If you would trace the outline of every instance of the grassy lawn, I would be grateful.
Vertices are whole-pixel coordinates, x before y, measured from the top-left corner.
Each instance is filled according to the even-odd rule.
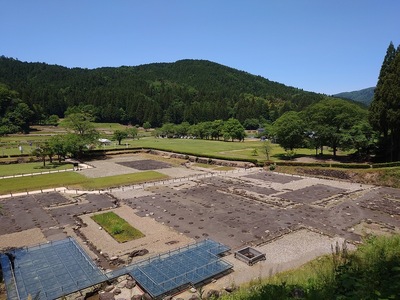
[[[248,139],[243,142],[228,142],[211,140],[189,139],[168,139],[149,137],[144,137],[138,140],[127,139],[122,141],[122,145],[118,146],[113,145],[105,148],[106,149],[124,149],[128,147],[136,147],[161,149],[167,151],[177,151],[200,155],[217,155],[228,159],[231,158],[254,159],[261,161],[266,161],[266,155],[263,149],[263,142],[258,140]],[[287,159],[285,150],[277,144],[272,144],[272,147],[270,155],[270,160],[285,160]],[[302,148],[298,148],[294,150],[296,157],[305,156],[315,156],[315,149]],[[324,151],[324,155],[329,156],[333,154],[327,147]],[[340,156],[347,155],[348,153],[338,151],[337,155]],[[256,149],[256,154],[255,156],[254,149]]]
[[[295,299],[295,297],[276,298],[277,294],[279,294],[279,290],[284,290],[284,286],[296,286],[307,291],[307,287],[312,286],[323,286],[333,281],[333,274],[334,266],[332,256],[322,256],[305,264],[298,268],[292,270],[281,272],[273,276],[254,279],[250,282],[241,286],[238,290],[230,294],[222,296],[220,299],[225,300],[239,300],[252,299],[256,300],[267,299]],[[263,291],[264,286],[275,286],[275,290],[270,291],[266,289]],[[269,298],[270,294],[274,294],[275,298]],[[305,298],[301,297],[301,299],[315,299],[313,298]],[[260,274],[264,276],[266,274]]]
[[[37,173],[49,171],[54,171],[67,169],[71,169],[73,168],[72,164],[61,164],[55,163],[51,164],[47,162],[45,167],[43,167],[43,163],[41,162],[35,162],[31,163],[9,164],[4,165],[0,165],[0,177],[3,176],[16,175],[20,174]]]
[[[228,158],[256,159],[260,161],[266,160],[266,156],[263,149],[263,142],[257,139],[245,139],[244,142],[228,142],[211,140],[189,139],[169,139],[157,138],[150,136],[151,132],[147,132],[140,130],[139,133],[140,139],[123,139],[120,146],[114,140],[110,146],[102,146],[98,149],[123,149],[130,147],[154,148],[169,151],[179,151],[199,155],[215,155]],[[28,135],[0,137],[0,155],[14,155],[21,154],[17,146],[22,145],[23,149],[23,153],[28,154],[34,149],[36,145],[48,139],[50,135],[40,136],[33,134]],[[116,130],[124,130],[128,127],[115,123],[94,123],[97,130],[108,133],[102,137],[112,138],[110,133]],[[272,144],[270,159],[275,160],[287,159],[285,156],[285,150],[276,144]],[[295,149],[296,156],[315,156],[315,149]],[[332,154],[329,149],[325,149],[323,154],[328,155]],[[338,155],[346,155],[347,153],[338,152]],[[60,122],[60,128],[64,124]]]
[[[113,212],[105,212],[107,213],[97,214],[91,217],[94,221],[104,228],[115,240],[121,243],[144,237],[144,234],[137,229],[133,227],[123,219]]]
[[[120,130],[124,130],[129,127],[124,125],[116,123],[93,123],[96,129],[100,131],[111,131]]]
[[[105,177],[95,178],[91,178],[80,184],[82,188],[89,189],[99,189],[118,186],[132,184],[147,182],[152,181],[168,179],[168,176],[158,172],[154,171],[145,171],[143,172],[111,176]]]
[[[22,146],[23,154],[30,154],[32,150],[34,150],[37,145],[47,140],[50,137],[48,136],[22,135],[24,136],[16,136],[0,137],[0,156],[9,155],[17,155],[22,153],[19,149],[19,146]]]
[[[166,139],[150,137],[144,137],[138,140],[127,139],[122,141],[122,145],[117,147],[121,149],[126,148],[126,142],[130,148],[131,147],[154,148],[169,151],[177,151],[194,154],[203,155],[216,155],[226,157],[254,158],[251,153],[255,147],[260,148],[259,152],[260,158],[264,157],[262,151],[261,153],[262,142],[258,141],[230,142],[208,140],[192,139]],[[112,146],[108,149],[114,149],[116,146]]]
[[[0,194],[5,194],[29,191],[51,188],[73,185],[77,185],[88,179],[84,176],[75,172],[64,172],[62,173],[48,174],[15,178],[0,179]]]
[[[141,183],[156,180],[168,179],[169,177],[163,174],[153,171],[147,171],[138,173],[121,175],[96,178],[88,178],[81,174],[74,172],[66,172],[14,178],[0,179],[0,194],[5,194],[29,191],[52,188],[59,187],[67,187],[81,189],[101,189],[124,185]]]

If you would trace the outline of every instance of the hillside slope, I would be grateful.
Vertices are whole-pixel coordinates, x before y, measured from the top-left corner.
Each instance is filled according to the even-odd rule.
[[[21,98],[31,106],[35,105],[41,107],[46,114],[54,114],[62,116],[68,107],[79,105],[92,105],[97,109],[97,120],[115,122],[128,122],[139,124],[149,121],[154,127],[166,122],[180,123],[185,120],[191,123],[235,117],[242,121],[251,118],[274,120],[287,110],[301,110],[311,104],[319,101],[325,97],[324,95],[308,92],[241,71],[212,62],[203,60],[181,60],[174,63],[155,63],[133,67],[123,66],[116,68],[107,67],[94,69],[70,68],[42,63],[29,63],[2,56],[0,60],[0,81],[19,93]]]
[[[375,87],[371,87],[369,88],[368,88],[356,91],[348,92],[343,92],[332,96],[336,97],[355,101],[360,102],[368,106],[372,101],[373,100]]]

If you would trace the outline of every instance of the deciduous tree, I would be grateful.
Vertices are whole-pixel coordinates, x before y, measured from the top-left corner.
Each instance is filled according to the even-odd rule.
[[[245,137],[246,136],[244,127],[242,125],[239,121],[239,120],[232,118],[231,118],[226,121],[225,121],[222,129],[222,133],[226,141],[227,137],[233,141],[236,139],[240,141],[243,141]]]
[[[121,145],[121,142],[122,140],[127,138],[128,137],[128,133],[125,129],[125,131],[121,130],[115,130],[113,134],[113,139],[118,141],[118,145]]]
[[[289,111],[284,114],[276,120],[273,124],[273,131],[279,145],[285,149],[291,151],[295,148],[303,147],[305,125],[302,118],[299,115],[299,113],[293,111]]]
[[[342,146],[345,141],[344,136],[350,128],[359,122],[366,119],[367,115],[367,111],[359,106],[342,99],[327,98],[307,108],[302,115],[304,120],[306,120],[307,124],[306,132],[314,132],[316,140],[313,142],[319,143],[321,147],[328,146],[332,148],[334,157],[336,156],[338,148]]]

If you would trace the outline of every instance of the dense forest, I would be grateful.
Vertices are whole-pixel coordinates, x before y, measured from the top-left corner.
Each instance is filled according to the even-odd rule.
[[[2,56],[0,60],[0,82],[18,93],[20,98],[41,118],[52,115],[63,117],[66,110],[71,106],[92,105],[95,109],[96,121],[141,124],[148,122],[154,127],[158,127],[165,123],[181,123],[185,121],[191,124],[220,119],[225,120],[234,117],[242,123],[247,119],[254,119],[274,121],[285,112],[291,110],[300,111],[311,104],[319,101],[327,96],[297,89],[215,63],[202,60],[183,60],[172,63],[157,63],[133,67],[103,68],[94,69],[70,68],[42,63],[29,63]]]
[[[375,87],[371,87],[360,90],[348,92],[344,92],[337,94],[333,95],[333,97],[352,100],[363,103],[364,104],[368,106],[372,101],[374,97],[374,95]]]

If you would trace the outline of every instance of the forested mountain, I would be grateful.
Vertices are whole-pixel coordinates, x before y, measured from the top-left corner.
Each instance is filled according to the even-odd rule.
[[[366,105],[367,107],[371,103],[374,97],[374,93],[375,87],[371,87],[369,88],[368,88],[356,91],[348,92],[343,92],[338,94],[332,95],[335,97],[352,100],[355,101],[360,102]]]
[[[94,69],[70,68],[42,63],[30,63],[0,56],[0,83],[4,84],[11,90],[18,92],[20,98],[37,114],[63,116],[68,107],[91,104],[98,121],[117,122],[139,124],[149,121],[153,127],[169,122],[177,124],[186,121],[191,124],[219,119],[226,120],[232,116],[242,122],[248,119],[268,120],[273,121],[285,112],[291,110],[299,111],[312,104],[321,100],[327,96],[291,87],[254,75],[205,60],[181,60],[174,63],[156,63],[133,67],[123,66],[116,68],[107,67]]]

